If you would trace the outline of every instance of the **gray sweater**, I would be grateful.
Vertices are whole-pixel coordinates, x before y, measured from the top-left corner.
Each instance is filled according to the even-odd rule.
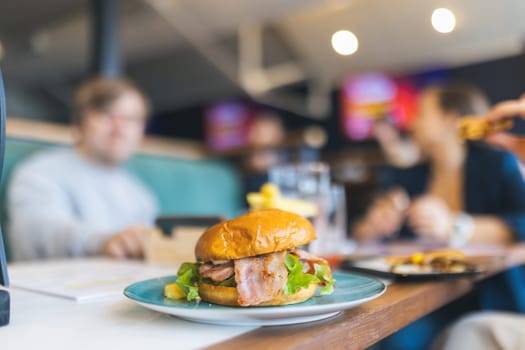
[[[75,256],[95,255],[100,254],[103,241],[111,235],[130,226],[139,225],[152,226],[157,212],[157,203],[149,191],[137,180],[120,167],[102,166],[87,159],[70,149],[59,149],[39,153],[18,166],[13,175],[8,190],[9,241],[15,260],[21,260]]]

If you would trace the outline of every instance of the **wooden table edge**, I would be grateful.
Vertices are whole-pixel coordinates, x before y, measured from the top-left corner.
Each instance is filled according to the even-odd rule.
[[[374,344],[400,329],[416,320],[465,295],[474,289],[477,282],[513,267],[525,264],[525,245],[520,244],[508,249],[508,254],[500,260],[500,264],[492,266],[483,274],[475,278],[471,278],[415,283],[395,283],[389,286],[384,295],[365,304],[345,311],[333,318],[321,321],[302,324],[283,326],[262,327],[214,345],[204,348],[208,350],[248,349],[252,350],[341,348],[350,349],[362,349]]]

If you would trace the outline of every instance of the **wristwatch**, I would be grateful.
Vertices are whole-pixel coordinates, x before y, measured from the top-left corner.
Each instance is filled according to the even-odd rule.
[[[464,246],[471,238],[473,234],[474,227],[474,223],[472,217],[465,213],[461,212],[456,216],[452,234],[449,240],[449,246],[454,248],[458,248]]]

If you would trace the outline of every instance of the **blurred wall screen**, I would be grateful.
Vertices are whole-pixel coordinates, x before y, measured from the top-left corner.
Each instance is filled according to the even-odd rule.
[[[348,78],[343,81],[341,89],[341,117],[342,130],[346,138],[352,141],[362,141],[371,138],[374,123],[380,120],[386,120],[402,131],[407,130],[415,116],[417,94],[417,90],[409,80],[395,78],[379,73],[368,73]]]
[[[222,152],[241,148],[247,146],[249,141],[249,132],[254,119],[254,112],[252,107],[248,103],[235,101],[233,102],[223,102],[212,105],[206,111],[204,117],[204,122],[206,143],[209,149],[216,152]]]

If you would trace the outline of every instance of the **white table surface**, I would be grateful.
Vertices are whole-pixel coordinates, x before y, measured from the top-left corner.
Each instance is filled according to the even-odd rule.
[[[82,303],[58,297],[45,295],[11,287],[11,324],[0,328],[0,350],[38,349],[51,349],[55,350],[68,349],[80,350],[87,349],[123,349],[127,350],[140,349],[196,349],[220,342],[254,329],[256,327],[238,327],[211,325],[188,322],[174,317],[148,310],[126,299],[123,295],[114,296]],[[37,263],[34,269],[38,269]]]

